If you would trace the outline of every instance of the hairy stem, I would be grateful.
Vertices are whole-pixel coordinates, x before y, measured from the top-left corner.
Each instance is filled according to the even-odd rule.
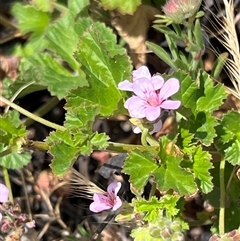
[[[46,114],[56,106],[59,102],[58,98],[57,97],[53,97],[50,101],[47,102],[35,111],[33,114],[40,117],[45,115]],[[27,119],[23,120],[23,124],[27,127],[34,123],[34,120],[31,118],[25,118]]]
[[[223,157],[220,163],[219,175],[220,181],[220,202],[219,219],[219,233],[220,235],[224,235],[225,231],[225,178],[224,174],[225,170],[225,160]]]
[[[64,127],[51,122],[44,119],[35,115],[19,106],[3,97],[4,96],[0,96],[0,101],[1,101],[8,105],[22,114],[42,124],[57,130],[64,131],[67,129]]]
[[[9,201],[13,203],[13,198],[11,185],[8,172],[7,168],[3,167],[3,174],[5,183],[9,191]]]

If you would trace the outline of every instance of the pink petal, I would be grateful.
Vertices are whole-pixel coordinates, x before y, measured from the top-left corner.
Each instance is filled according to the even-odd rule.
[[[182,102],[177,100],[175,101],[171,100],[167,100],[165,101],[162,103],[161,103],[160,107],[164,109],[178,109],[180,107],[181,103]]]
[[[175,78],[170,78],[170,79],[166,81],[160,91],[159,95],[160,101],[165,100],[169,97],[174,94],[178,91],[180,87],[179,82],[179,80]]]
[[[152,121],[156,120],[160,115],[161,111],[160,112],[160,107],[156,106],[156,107],[148,105],[145,110],[146,118],[147,120]]]
[[[151,79],[151,75],[147,67],[145,66],[141,66],[140,68],[132,72],[133,80],[134,81],[140,78],[147,78],[149,80]]]
[[[2,214],[0,212],[0,224],[2,220]]]
[[[152,81],[150,81],[146,79],[139,79],[133,83],[133,91],[137,96],[141,97],[141,98],[146,100],[149,96],[154,95],[152,94],[156,91],[154,91],[154,87],[151,82]]]
[[[101,212],[105,210],[111,209],[113,207],[109,204],[101,203],[92,202],[94,203],[91,203],[89,207],[90,211],[94,212],[96,213]]]
[[[0,183],[0,202],[3,203],[8,201],[9,190],[8,189],[6,186]]]
[[[153,124],[153,130],[148,133],[152,134],[155,133],[161,130],[162,126],[162,122],[160,119],[159,121]]]
[[[121,187],[121,182],[114,182],[112,183],[108,186],[107,191],[110,196],[117,196],[117,194]]]
[[[101,212],[101,211],[110,209],[113,207],[110,205],[110,201],[109,198],[102,194],[94,194],[93,197],[94,202],[91,203],[89,209],[93,212]]]
[[[123,81],[118,84],[118,89],[128,91],[133,91],[132,87],[133,89],[133,83],[127,80],[125,80]]]
[[[132,96],[125,102],[124,107],[128,109],[129,113],[130,116],[136,118],[144,118],[145,116],[145,107],[146,103],[140,98],[136,96]]]
[[[164,83],[164,79],[159,75],[156,75],[151,78],[151,82],[154,87],[154,90],[158,90],[161,89]]]
[[[34,228],[35,226],[35,220],[33,220],[31,221],[26,223],[26,226],[29,228]]]
[[[118,209],[122,206],[122,202],[120,198],[117,196],[116,198],[116,202],[112,209],[114,211]]]

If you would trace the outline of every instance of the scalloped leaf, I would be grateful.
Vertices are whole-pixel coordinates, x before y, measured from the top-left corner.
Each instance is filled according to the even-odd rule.
[[[224,99],[227,97],[227,94],[223,85],[218,84],[215,86],[214,87],[214,82],[212,78],[205,72],[200,72],[199,80],[200,82],[200,87],[203,83],[204,91],[204,95],[198,99],[197,104],[197,111],[211,112],[218,109],[222,104]]]
[[[231,146],[228,147],[224,152],[225,152],[225,156],[226,160],[232,164],[233,165],[240,165],[240,134],[234,141]]]
[[[133,0],[129,1],[123,0],[100,0],[100,3],[104,9],[110,10],[119,9],[119,11],[123,14],[130,14],[134,13],[137,8],[141,3],[141,0]]]
[[[156,162],[151,155],[147,152],[142,152],[138,150],[136,150],[131,152],[129,156],[125,160],[123,168],[123,172],[129,175],[130,175],[130,179],[131,185],[135,188],[131,190],[134,192],[134,189],[137,189],[139,193],[143,193],[143,189],[154,170],[158,168],[158,166]]]
[[[144,218],[144,220],[151,222],[156,222],[159,216],[159,212],[160,210],[164,210],[166,211],[166,215],[170,217],[171,216],[176,216],[179,211],[180,210],[176,208],[177,203],[180,197],[171,195],[164,195],[159,201],[156,196],[155,198],[154,196],[149,200],[140,199],[135,202],[136,206],[136,211],[139,212],[146,212],[146,214]]]
[[[26,165],[31,161],[31,157],[32,157],[30,153],[26,152],[21,153],[21,152],[17,150],[18,151],[12,151],[11,153],[0,158],[0,166],[2,166],[8,169],[19,169]],[[6,145],[4,148],[4,146],[1,142],[0,144],[0,153],[6,150],[7,149]]]
[[[193,171],[195,174],[196,178],[200,180],[200,187],[202,192],[206,194],[207,193],[211,192],[213,188],[212,177],[209,171],[209,169],[211,169],[214,167],[213,166],[211,162],[211,156],[208,152],[201,150],[203,149],[199,146],[194,150],[193,157],[192,155],[194,163],[193,166]]]
[[[124,79],[130,79],[131,66],[125,50],[116,44],[116,37],[111,30],[101,23],[96,23],[92,25],[85,31],[80,39],[77,52],[75,54],[76,59],[81,63],[81,68],[84,72],[89,83],[89,88],[78,88],[77,90],[73,90],[67,97],[66,109],[69,110],[75,108],[74,112],[78,111],[78,115],[81,120],[81,115],[86,116],[87,112],[82,112],[82,106],[83,102],[87,111],[94,112],[89,109],[93,108],[96,109],[97,105],[99,108],[99,114],[103,116],[110,116],[117,108],[122,98],[120,92],[117,87],[117,84]],[[79,27],[77,31],[81,32],[82,31]],[[89,120],[93,117],[89,115]],[[87,25],[86,20],[84,20],[86,25]]]
[[[28,5],[24,5],[20,3],[15,3],[11,10],[14,16],[17,18],[20,29],[23,34],[27,33],[32,32],[36,35],[41,35],[50,22],[50,18],[48,14],[44,12],[38,10],[32,6]]]
[[[45,31],[45,36],[49,43],[49,44],[48,48],[54,52],[69,64],[73,70],[78,70],[79,66],[78,62],[77,62],[73,56],[74,53],[77,47],[78,39],[79,37],[77,33],[75,32],[74,27],[75,22],[74,21],[74,16],[69,12],[48,27]]]
[[[69,1],[68,2],[68,7],[73,17],[77,16],[77,14],[78,14],[85,8],[89,5],[89,0],[80,0],[82,1],[76,0],[71,0]]]
[[[180,163],[182,159],[181,157],[173,156],[168,155],[168,159],[166,165],[163,165],[159,168],[153,171],[158,188],[162,191],[166,191],[170,189],[171,189],[177,192],[181,195],[190,195],[194,193],[197,189],[196,185],[194,181],[194,177],[192,173],[188,171],[181,167],[180,168]]]

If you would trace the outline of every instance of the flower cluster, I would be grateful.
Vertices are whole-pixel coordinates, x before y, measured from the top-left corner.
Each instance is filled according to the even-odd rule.
[[[126,80],[123,81],[118,84],[118,88],[121,90],[130,91],[135,94],[127,100],[124,105],[125,108],[128,109],[130,116],[134,118],[141,119],[145,118],[154,124],[153,133],[161,129],[161,124],[160,117],[162,109],[177,109],[181,104],[181,102],[177,100],[169,100],[168,98],[179,90],[180,87],[178,79],[174,78],[170,78],[165,83],[162,76],[158,75],[151,76],[151,75],[147,67],[143,66],[138,69],[132,72],[133,82]]]
[[[107,193],[105,195],[96,193],[93,197],[93,201],[90,205],[90,209],[91,211],[96,213],[106,210],[112,209],[112,211],[115,211],[121,207],[122,203],[121,199],[117,196],[117,194],[119,191],[121,187],[121,183],[119,182],[114,182],[110,184],[107,189]]]
[[[8,202],[9,191],[6,186],[0,183],[0,233],[4,235],[6,240],[16,240],[20,240],[20,238],[24,232],[25,231],[24,227],[27,226],[28,228],[32,228],[35,227],[35,221],[30,221],[27,216],[27,215],[21,212],[21,209],[18,204],[14,205],[10,202]]]
[[[162,9],[166,16],[168,16],[173,22],[177,23],[181,23],[183,20],[188,18],[194,15],[199,8],[201,4],[201,0],[168,0]]]

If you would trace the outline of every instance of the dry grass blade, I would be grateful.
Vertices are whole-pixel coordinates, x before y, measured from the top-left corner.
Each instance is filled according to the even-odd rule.
[[[71,169],[71,177],[69,181],[70,190],[72,193],[73,194],[79,197],[87,198],[92,200],[93,194],[96,193],[106,194],[106,191],[105,191],[89,180],[84,176],[80,173],[74,169]]]
[[[211,24],[216,31],[215,33],[208,29],[207,30],[227,49],[230,55],[226,62],[226,66],[228,70],[229,77],[232,83],[235,90],[230,89],[233,95],[240,99],[240,59],[239,44],[235,26],[236,23],[234,15],[234,4],[233,0],[223,0],[225,8],[225,16],[218,16],[211,12],[211,14],[216,21],[215,23],[211,18],[208,19]],[[213,47],[214,52],[219,55],[218,51]],[[221,7],[218,5],[219,12],[221,11]],[[210,9],[206,9],[207,12]]]

